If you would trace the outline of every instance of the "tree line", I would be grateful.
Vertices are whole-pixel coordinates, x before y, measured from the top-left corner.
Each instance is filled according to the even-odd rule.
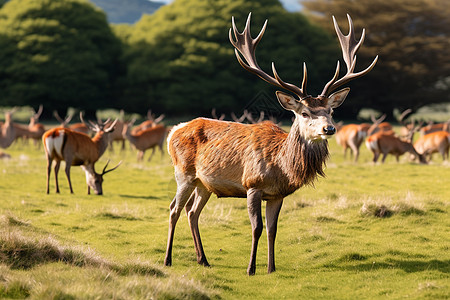
[[[190,115],[209,115],[213,107],[220,113],[239,112],[248,109],[269,110],[268,114],[280,113],[274,94],[275,89],[242,69],[236,60],[233,48],[228,39],[228,31],[231,26],[231,16],[235,17],[238,28],[243,29],[248,12],[252,12],[252,33],[255,37],[267,18],[268,27],[257,51],[258,61],[263,69],[270,72],[272,61],[276,64],[278,72],[285,81],[296,83],[301,79],[303,61],[308,65],[308,92],[317,95],[333,74],[336,62],[341,56],[330,15],[334,14],[345,34],[347,12],[352,16],[358,35],[363,27],[367,28],[366,40],[358,56],[358,66],[364,68],[375,55],[381,56],[378,64],[369,75],[351,84],[352,91],[349,98],[337,113],[340,118],[355,117],[360,108],[371,107],[391,115],[394,108],[415,110],[427,104],[449,101],[450,70],[449,49],[450,7],[446,0],[362,0],[357,2],[348,0],[314,0],[302,1],[304,11],[292,13],[285,10],[278,0],[229,0],[219,1],[197,0],[176,0],[171,4],[162,7],[152,15],[145,15],[134,25],[109,25],[105,13],[86,0],[10,0],[0,8],[0,106],[27,105],[34,107],[44,104],[48,116],[54,108],[64,115],[69,106],[91,113],[98,109],[113,108],[144,114],[148,109],[173,116]]]

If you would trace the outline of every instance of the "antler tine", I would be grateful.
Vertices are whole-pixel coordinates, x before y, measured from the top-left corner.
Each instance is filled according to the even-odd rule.
[[[43,106],[44,105],[40,104],[37,112],[32,109],[33,111],[33,117],[37,119],[39,118],[43,111]]]
[[[53,111],[53,115],[57,120],[58,122],[63,123],[64,123],[64,120],[61,118],[56,110]]]
[[[260,115],[258,121],[257,119],[257,123],[259,123],[263,121],[264,120],[265,112],[264,111],[260,111]]]
[[[238,61],[243,68],[259,77],[269,83],[287,90],[299,96],[301,100],[307,96],[304,87],[306,81],[305,75],[302,82],[302,89],[296,86],[282,81],[280,77],[275,70],[274,63],[272,63],[272,70],[275,77],[270,76],[260,68],[256,60],[255,53],[256,46],[260,41],[266,29],[268,20],[266,20],[258,36],[254,39],[251,37],[250,28],[251,13],[249,13],[244,30],[241,34],[236,27],[234,17],[232,17],[232,27],[229,31],[229,37],[230,41],[235,48],[235,53]],[[232,32],[234,32],[235,39],[233,39]],[[304,74],[306,74],[306,68],[304,68]],[[241,58],[241,54],[245,60],[245,61]]]
[[[327,96],[334,90],[340,86],[354,79],[362,76],[368,73],[375,65],[378,59],[378,54],[375,58],[371,64],[364,70],[354,74],[354,70],[356,65],[356,54],[360,47],[364,41],[365,37],[365,29],[362,30],[361,38],[358,42],[355,36],[353,23],[351,18],[347,13],[347,17],[349,25],[349,32],[346,36],[342,33],[334,16],[332,18],[334,24],[335,30],[339,40],[342,52],[343,58],[347,68],[347,73],[341,79],[337,80],[339,73],[339,61],[338,63],[335,74],[331,80],[326,84],[322,92],[321,96]]]
[[[114,167],[112,169],[106,170],[108,165],[110,161],[109,159],[108,159],[106,164],[102,171],[102,174],[100,175],[103,175],[116,169],[121,165],[122,161],[121,161]]]
[[[83,113],[81,110],[79,114],[80,120],[80,121],[86,125],[90,130],[96,132],[100,130],[100,126],[99,125],[95,123],[90,120],[88,120],[88,124],[84,119],[83,117]]]
[[[404,120],[406,116],[412,112],[412,109],[408,108],[410,109],[407,109],[401,113],[401,115],[399,117],[398,121],[403,124],[405,125],[405,124]]]

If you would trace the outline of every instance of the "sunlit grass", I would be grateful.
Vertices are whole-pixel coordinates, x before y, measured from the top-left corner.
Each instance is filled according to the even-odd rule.
[[[326,178],[319,179],[313,187],[305,187],[286,198],[280,215],[276,249],[276,273],[267,275],[267,242],[264,234],[259,245],[256,276],[247,277],[246,270],[250,254],[251,230],[245,199],[218,199],[212,196],[200,219],[200,228],[206,254],[212,267],[206,268],[197,265],[192,239],[185,214],[181,216],[176,230],[172,268],[163,267],[168,225],[168,207],[176,189],[169,157],[156,154],[151,162],[137,163],[134,151],[106,153],[97,165],[99,171],[109,157],[112,164],[124,159],[123,164],[115,171],[105,175],[104,196],[87,195],[84,172],[78,167],[72,167],[72,178],[75,194],[70,195],[64,172],[59,173],[61,194],[55,194],[53,178],[49,195],[45,194],[45,159],[43,151],[30,146],[15,145],[6,150],[13,158],[0,161],[0,212],[1,220],[0,253],[0,298],[66,299],[197,299],[206,298],[241,299],[301,299],[446,298],[449,293],[450,251],[448,207],[450,196],[448,185],[449,167],[436,156],[433,164],[425,165],[409,162],[405,156],[399,164],[390,156],[384,164],[373,165],[369,151],[362,146],[360,161],[356,163],[344,158],[334,140],[330,140],[331,158],[327,165]]]

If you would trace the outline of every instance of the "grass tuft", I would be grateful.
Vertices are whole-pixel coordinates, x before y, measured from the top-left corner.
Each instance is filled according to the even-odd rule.
[[[20,281],[16,280],[9,282],[0,283],[0,298],[5,299],[3,298],[10,299],[24,299],[30,296],[30,287],[26,284]]]

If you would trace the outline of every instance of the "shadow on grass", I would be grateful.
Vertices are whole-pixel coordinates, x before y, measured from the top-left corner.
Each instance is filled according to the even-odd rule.
[[[119,196],[123,198],[138,199],[142,199],[151,200],[160,199],[160,197],[152,196],[146,196],[132,195],[120,194]]]
[[[389,259],[384,262],[368,262],[357,264],[344,266],[334,265],[329,265],[325,267],[327,267],[339,269],[349,271],[371,271],[381,269],[400,269],[408,273],[421,272],[431,270],[435,270],[444,273],[450,273],[450,260],[438,260],[434,259],[426,261],[418,260],[407,260]]]

